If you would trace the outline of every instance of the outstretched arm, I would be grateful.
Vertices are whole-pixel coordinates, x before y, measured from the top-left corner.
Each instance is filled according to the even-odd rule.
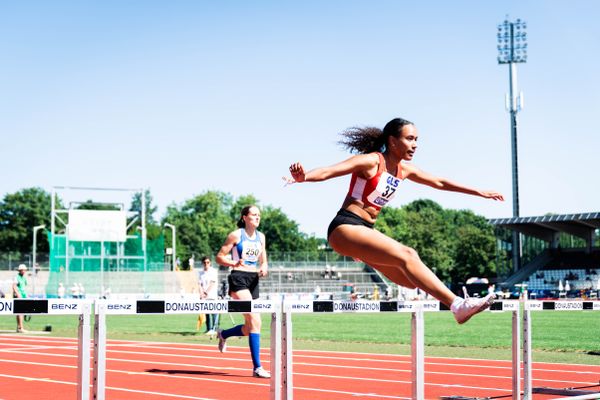
[[[484,191],[468,187],[451,181],[445,178],[437,177],[425,172],[410,164],[403,164],[403,169],[405,173],[405,178],[415,182],[429,186],[436,189],[456,192],[468,194],[490,199],[503,201],[504,197],[501,193],[493,191]]]
[[[373,154],[361,154],[352,157],[339,163],[326,167],[320,167],[306,172],[300,162],[292,164],[289,168],[291,176],[283,179],[288,183],[315,182],[322,181],[360,171],[364,171],[366,175],[370,174],[370,170],[375,169],[375,171],[379,161],[378,155]]]

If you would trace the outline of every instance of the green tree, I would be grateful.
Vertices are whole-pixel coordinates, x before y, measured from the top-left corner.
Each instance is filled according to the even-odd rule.
[[[463,282],[470,276],[492,277],[496,275],[495,252],[495,240],[493,228],[484,218],[466,210],[445,210],[438,204],[430,200],[417,200],[406,205],[400,209],[388,207],[384,208],[378,217],[376,225],[378,230],[398,241],[417,250],[423,262],[435,272],[443,281],[455,283]]]
[[[157,207],[153,203],[153,198],[151,194],[149,189],[145,189],[143,193],[145,202],[145,221],[147,225],[156,224],[157,222],[154,217],[154,215],[157,211]],[[133,195],[131,205],[129,211],[135,211],[141,213],[142,206],[141,202],[142,196],[141,192],[137,192]]]
[[[497,273],[496,262],[496,242],[493,226],[483,217],[475,214],[471,211],[467,210],[447,210],[453,226],[453,232],[452,236],[454,243],[454,270],[452,274],[452,279],[453,283],[465,282],[470,277],[495,277]]]
[[[148,240],[153,240],[159,237],[162,233],[161,227],[156,220],[154,216],[158,208],[153,203],[153,198],[149,190],[145,189],[143,193],[145,204],[145,214],[146,232]],[[141,201],[142,195],[140,192],[136,192],[133,196],[129,210],[141,214],[142,206]],[[130,232],[130,234],[134,234],[134,232]]]
[[[208,191],[182,203],[180,207],[172,205],[167,208],[163,223],[167,222],[175,226],[177,231],[177,256],[182,260],[187,261],[190,256],[213,255],[219,250],[226,237],[235,227],[230,215],[232,200],[230,195],[222,192],[214,191]],[[170,243],[168,234],[166,243]]]
[[[5,195],[4,199],[0,202],[0,251],[13,253],[16,252],[20,255],[27,254],[32,251],[32,227],[44,224],[48,227],[50,226],[51,202],[51,195],[40,188],[34,188],[23,189],[15,193]],[[38,240],[38,252],[49,252],[48,240]]]
[[[265,206],[262,211],[262,220],[260,229],[265,235],[269,253],[276,253],[291,252],[302,251],[315,250],[317,248],[309,249],[309,241],[304,233],[300,232],[298,223],[292,220],[279,208],[271,206]]]

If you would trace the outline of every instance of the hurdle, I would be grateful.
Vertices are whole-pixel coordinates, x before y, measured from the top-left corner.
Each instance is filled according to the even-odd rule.
[[[45,314],[52,315],[79,315],[78,333],[77,380],[77,400],[88,400],[90,395],[89,387],[90,383],[89,369],[90,365],[90,323],[91,303],[85,300],[53,299],[13,299],[11,300],[0,300],[0,315],[8,315],[6,314],[21,315]]]
[[[293,400],[293,361],[292,338],[292,313],[312,313],[331,312],[336,313],[355,312],[359,313],[368,312],[400,312],[411,313],[411,375],[412,379],[411,398],[420,400],[425,398],[424,359],[424,312],[431,312],[444,311],[448,309],[440,305],[439,301],[361,301],[284,301],[282,320],[282,400]],[[495,312],[512,311],[512,391],[514,400],[520,399],[520,358],[521,350],[520,339],[521,321],[519,301],[515,300],[496,301],[488,310]],[[467,399],[463,397],[443,397],[447,399]]]
[[[596,301],[563,300],[555,301],[541,301],[529,300],[524,302],[523,327],[523,359],[524,381],[524,399],[528,400],[532,399],[533,394],[542,394],[568,396],[560,398],[573,399],[600,399],[600,392],[596,392],[570,388],[560,389],[541,387],[534,388],[532,384],[532,328],[531,323],[532,319],[531,314],[532,311],[600,311],[600,302]]]
[[[521,329],[520,300],[497,300],[484,312],[502,312],[507,311],[512,312],[512,341],[511,345],[512,365],[512,399],[517,400],[521,399],[521,388],[520,384],[521,378],[521,340],[520,342]],[[479,398],[460,396],[443,396],[441,400],[476,400]]]
[[[267,300],[254,300],[250,301],[236,300],[200,300],[175,299],[171,300],[96,300],[94,310],[94,353],[93,376],[93,400],[105,400],[106,368],[106,315],[181,314],[197,314],[206,313],[215,314],[238,313],[271,313],[270,330],[271,334],[270,349],[271,353],[270,370],[271,374],[270,385],[270,400],[281,400],[282,387],[281,346],[281,303]]]
[[[282,385],[282,400],[293,400],[293,362],[292,339],[292,314],[297,313],[347,313],[400,312],[411,313],[411,346],[412,368],[412,398],[419,399],[424,399],[424,312],[439,311],[441,304],[437,301],[317,301],[289,301],[285,300],[283,305],[282,326],[282,372],[283,376]]]

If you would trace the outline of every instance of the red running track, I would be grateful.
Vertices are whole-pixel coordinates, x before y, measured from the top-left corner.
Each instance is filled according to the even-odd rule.
[[[228,353],[220,354],[215,346],[174,343],[109,341],[107,347],[106,398],[136,400],[196,399],[235,399],[256,400],[269,399],[269,381],[252,377],[249,353],[243,341],[230,340]],[[302,400],[409,399],[411,392],[411,365],[409,356],[296,350],[294,354],[294,399]],[[77,344],[75,339],[17,335],[0,335],[0,400],[76,399]],[[507,361],[437,358],[427,357],[425,364],[425,394],[427,399],[436,399],[445,396],[492,397],[511,395],[511,363]],[[600,366],[563,364],[533,363],[533,385],[558,388],[597,385],[600,379]],[[265,368],[269,368],[269,351],[264,349],[261,354]],[[535,399],[550,399],[557,396],[535,395]]]

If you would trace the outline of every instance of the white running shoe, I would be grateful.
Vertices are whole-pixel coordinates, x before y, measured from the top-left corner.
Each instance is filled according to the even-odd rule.
[[[218,343],[218,347],[219,351],[223,353],[226,352],[227,347],[226,343],[226,339],[222,337],[222,329],[218,329],[217,332]]]
[[[469,297],[465,287],[462,288],[465,296],[464,299],[460,298],[451,305],[451,309],[457,322],[460,324],[467,322],[472,316],[490,307],[493,303],[495,298],[495,294],[491,293],[482,298],[475,298]]]
[[[253,372],[254,377],[263,378],[269,379],[271,376],[269,372],[267,371],[262,367],[257,367],[259,368],[255,368]]]

